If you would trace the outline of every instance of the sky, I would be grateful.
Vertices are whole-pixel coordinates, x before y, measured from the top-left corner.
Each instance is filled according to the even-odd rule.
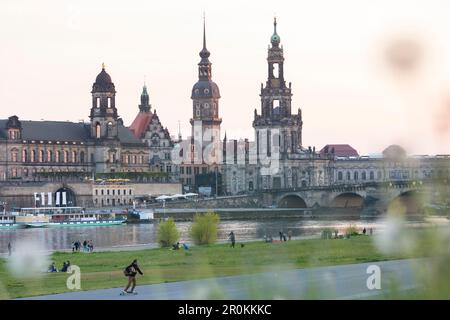
[[[197,80],[197,66],[202,45],[203,12],[206,12],[207,46],[211,53],[212,75],[221,92],[219,111],[222,120],[222,137],[226,131],[228,138],[254,138],[252,124],[255,107],[260,114],[260,84],[267,79],[267,49],[273,30],[273,17],[277,16],[278,30],[284,50],[286,82],[292,82],[293,97],[292,110],[303,109],[303,145],[319,148],[331,143],[348,143],[362,154],[378,154],[390,144],[400,144],[411,154],[450,154],[450,2],[445,0],[397,1],[344,0],[286,1],[249,0],[133,1],[42,0],[38,1],[2,0],[0,4],[0,118],[6,118],[14,114],[25,120],[50,120],[87,121],[90,109],[92,84],[104,63],[116,87],[116,108],[127,126],[136,116],[144,79],[148,87],[152,108],[157,110],[160,119],[173,135],[177,135],[179,123],[184,137],[190,134],[189,120],[192,114],[191,88]]]

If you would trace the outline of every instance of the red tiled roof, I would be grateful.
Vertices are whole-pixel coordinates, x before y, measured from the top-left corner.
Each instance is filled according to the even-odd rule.
[[[152,119],[153,115],[153,113],[149,112],[139,112],[129,128],[132,132],[136,138],[141,139],[144,135],[147,128]]]
[[[359,155],[357,151],[354,148],[347,144],[328,144],[320,150],[320,155],[323,156],[327,154],[332,154],[333,152],[332,150],[334,149],[334,155],[340,157],[358,157]]]

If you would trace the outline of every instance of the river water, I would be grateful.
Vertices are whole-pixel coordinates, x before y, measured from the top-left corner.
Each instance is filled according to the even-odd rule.
[[[21,242],[32,242],[49,251],[60,250],[71,250],[73,241],[92,240],[96,250],[114,250],[148,248],[157,247],[156,241],[158,224],[126,224],[117,226],[87,227],[64,227],[21,229],[0,229],[0,254],[6,254],[9,242],[13,247]],[[219,225],[218,242],[227,241],[229,232],[234,231],[237,243],[254,240],[262,240],[265,235],[271,235],[274,239],[278,239],[280,230],[286,233],[291,230],[293,238],[302,238],[319,237],[323,228],[330,227],[338,229],[341,234],[349,225],[353,225],[360,229],[373,229],[375,233],[383,229],[384,225],[381,220],[364,220],[360,219],[350,220],[323,220],[290,218],[290,219],[233,220],[221,221]],[[180,243],[190,243],[189,234],[189,228],[192,222],[175,222],[181,235]],[[425,222],[410,222],[411,226],[420,226]]]

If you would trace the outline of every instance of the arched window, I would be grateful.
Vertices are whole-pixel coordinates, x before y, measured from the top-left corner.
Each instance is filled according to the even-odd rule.
[[[17,150],[16,152],[15,150],[11,152],[11,161],[14,162],[18,162],[18,155]]]
[[[347,180],[350,180],[351,179],[351,175],[349,171],[347,171],[346,176]]]
[[[354,174],[354,180],[358,180],[359,179],[359,175],[358,171],[355,171]]]
[[[380,180],[382,179],[382,175],[381,171],[378,171],[377,174],[377,179]]]
[[[67,163],[69,159],[69,155],[68,151],[64,151],[64,157],[63,162],[66,163]]]
[[[248,186],[248,190],[251,191],[253,191],[253,181],[250,181]]]
[[[44,160],[44,151],[43,150],[39,150],[39,162],[43,162]]]
[[[136,164],[137,162],[137,157],[135,154],[133,157],[133,163]]]
[[[53,161],[52,156],[52,152],[51,150],[47,150],[47,162],[51,162]]]
[[[22,162],[26,162],[28,161],[27,150],[23,150],[22,153]]]
[[[369,176],[370,180],[374,180],[374,172],[372,171],[370,171]]]
[[[72,162],[75,163],[77,162],[77,152],[76,151],[72,151]]]
[[[97,122],[95,127],[96,133],[96,138],[99,139],[100,139],[101,135],[101,125],[98,123]]]
[[[343,180],[343,176],[342,172],[338,172],[338,179],[339,181]]]
[[[61,160],[61,156],[60,151],[56,151],[55,156],[55,162],[60,162]]]
[[[107,127],[107,134],[108,136],[112,136],[113,134],[113,126],[112,122],[108,122]]]
[[[362,173],[362,180],[366,180],[366,173],[364,170]]]
[[[36,155],[35,150],[32,150],[31,152],[31,156],[30,160],[31,162],[35,162],[36,158]]]
[[[80,163],[84,163],[85,159],[84,160],[85,156],[85,155],[83,151],[81,151],[80,154]]]

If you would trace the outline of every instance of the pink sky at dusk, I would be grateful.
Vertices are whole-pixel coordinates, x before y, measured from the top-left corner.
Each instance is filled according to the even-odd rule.
[[[22,119],[37,120],[88,120],[91,100],[91,86],[104,63],[116,86],[116,106],[126,125],[130,124],[138,112],[139,99],[145,75],[152,106],[173,135],[177,134],[179,120],[184,138],[191,133],[189,120],[192,115],[191,88],[197,80],[197,65],[202,43],[202,14],[206,10],[207,44],[213,65],[213,80],[219,85],[221,96],[219,111],[222,118],[222,137],[226,130],[228,138],[253,138],[252,124],[254,108],[260,110],[259,85],[267,79],[266,55],[270,37],[273,31],[273,16],[277,15],[278,29],[285,56],[285,80],[293,84],[293,113],[300,107],[303,112],[303,141],[305,146],[315,146],[319,149],[328,143],[349,143],[362,154],[379,153],[390,144],[401,144],[412,154],[450,154],[450,3],[444,0],[398,1],[341,0],[291,1],[109,1],[65,0],[20,1],[2,0],[0,4],[0,119],[16,114]]]

